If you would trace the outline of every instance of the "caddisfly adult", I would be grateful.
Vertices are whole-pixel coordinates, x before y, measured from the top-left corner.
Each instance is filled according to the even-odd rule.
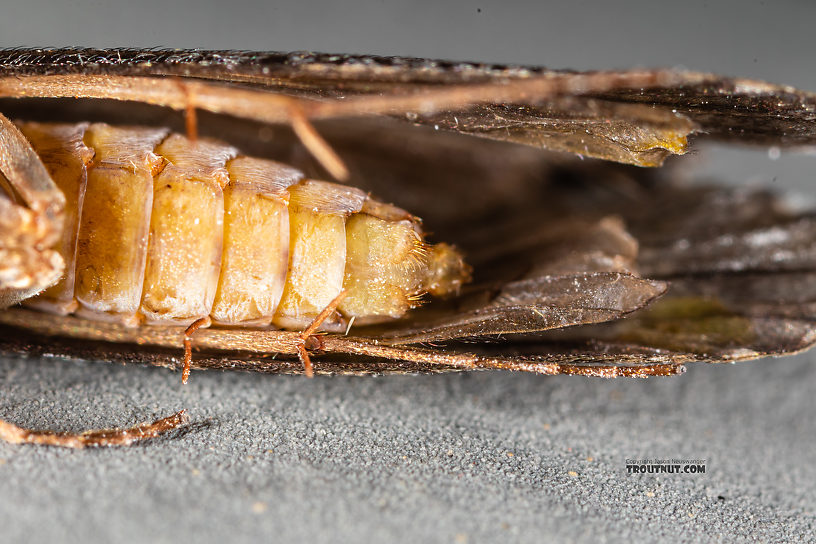
[[[320,354],[313,371],[362,373],[500,369],[613,377],[678,374],[690,361],[735,361],[798,351],[812,344],[816,224],[810,215],[789,211],[770,193],[686,186],[636,166],[659,166],[668,155],[685,153],[689,134],[782,146],[812,145],[816,140],[815,95],[762,83],[689,72],[651,70],[584,73],[424,60],[339,55],[181,51],[13,50],[0,55],[0,166],[7,182],[0,204],[0,351],[133,361],[189,368],[236,368],[272,372],[312,372],[311,355]],[[4,439],[76,446],[127,442],[171,428],[183,420],[180,414],[136,430],[56,437],[0,424]],[[424,293],[443,297],[413,310]],[[269,124],[291,125],[293,136]],[[433,233],[435,246],[426,241],[423,228]],[[177,358],[182,342],[188,356]]]

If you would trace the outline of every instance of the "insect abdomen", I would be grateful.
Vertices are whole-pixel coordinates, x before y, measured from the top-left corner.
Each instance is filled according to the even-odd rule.
[[[378,202],[355,188],[305,178],[298,170],[273,161],[241,156],[236,149],[214,140],[193,141],[162,129],[93,125],[19,124],[69,201],[65,235],[58,249],[66,261],[66,272],[60,282],[30,302],[47,310],[131,323],[186,325],[205,316],[225,325],[305,327],[343,288],[349,293],[339,308],[341,315],[361,323],[401,317],[425,292],[440,294],[456,290],[469,275],[459,253],[443,243],[432,247],[424,242],[417,219],[399,208]],[[341,327],[341,319],[334,318],[327,326]]]

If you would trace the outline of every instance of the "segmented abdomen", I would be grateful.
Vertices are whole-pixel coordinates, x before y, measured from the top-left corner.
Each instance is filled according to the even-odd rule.
[[[329,326],[340,327],[344,318],[355,318],[360,323],[400,317],[426,292],[441,294],[458,289],[469,273],[459,254],[449,245],[430,246],[424,242],[417,219],[399,208],[372,199],[356,188],[305,178],[297,169],[271,161],[243,156],[231,146],[212,140],[193,141],[163,129],[87,124],[72,125],[19,123],[68,201],[64,235],[58,248],[67,265],[62,280],[31,301],[44,309],[130,323],[185,325],[208,315],[217,323],[232,325],[274,325],[286,328],[304,328],[343,288],[349,292]]]

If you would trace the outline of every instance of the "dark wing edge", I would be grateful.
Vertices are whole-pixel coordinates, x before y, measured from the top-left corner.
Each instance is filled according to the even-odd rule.
[[[195,91],[201,95],[197,105],[203,109],[246,116],[272,122],[285,122],[284,115],[261,115],[259,106],[270,107],[270,101],[262,98],[266,94],[287,95],[302,99],[304,111],[313,119],[338,118],[366,115],[387,115],[440,129],[643,166],[660,166],[669,155],[686,153],[690,135],[750,143],[808,147],[816,144],[816,95],[785,86],[696,72],[673,70],[639,70],[596,72],[578,72],[527,66],[505,66],[425,59],[297,52],[292,53],[182,50],[15,49],[0,52],[0,72],[7,78],[46,78],[54,88],[62,78],[74,76],[107,78],[109,85],[118,78],[162,78],[209,83]],[[204,96],[226,84],[257,92],[255,105],[244,109],[215,98],[206,101]],[[15,91],[0,84],[0,94],[13,95]],[[82,90],[70,84],[71,96],[82,96]],[[127,98],[127,92],[112,90],[112,97]],[[165,105],[182,107],[177,101]],[[243,98],[252,101],[252,93]]]

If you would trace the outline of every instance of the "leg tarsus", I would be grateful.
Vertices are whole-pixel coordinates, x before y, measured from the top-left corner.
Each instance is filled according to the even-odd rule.
[[[349,291],[343,290],[323,309],[299,336],[300,342],[297,347],[299,358],[304,367],[305,375],[311,379],[314,375],[313,367],[308,353],[307,342],[311,339],[315,339],[314,335],[323,322],[334,313],[341,302],[347,295]]]
[[[189,419],[184,409],[172,415],[150,423],[141,423],[127,429],[112,429],[94,430],[77,433],[60,433],[49,431],[39,431],[29,430],[4,421],[0,420],[0,439],[13,444],[33,444],[54,446],[79,449],[89,447],[125,446],[135,442],[155,437],[188,423]]]
[[[301,362],[304,368],[304,372],[306,377],[310,378],[314,377],[313,365],[312,364],[307,350],[304,343],[298,344],[298,355]]]
[[[192,336],[195,331],[202,327],[209,327],[211,324],[211,320],[209,316],[205,316],[192,323],[184,332],[184,353],[182,377],[182,383],[186,384],[188,380],[191,368],[192,354]]]

